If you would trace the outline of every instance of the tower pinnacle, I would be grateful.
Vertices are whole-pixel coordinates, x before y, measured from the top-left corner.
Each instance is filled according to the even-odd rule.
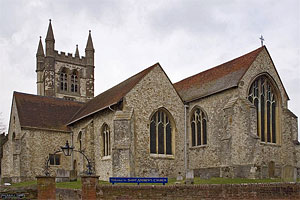
[[[37,51],[36,56],[44,56],[44,52],[42,43],[41,39],[41,35],[40,38],[39,43]]]
[[[86,51],[89,50],[93,50],[94,52],[94,49],[91,35],[91,30],[89,30],[89,34],[86,47]]]
[[[76,46],[75,57],[80,57],[78,47],[78,43]]]
[[[48,29],[45,41],[46,43],[46,56],[54,57],[55,41],[52,27],[51,20],[50,18],[49,23]]]
[[[54,38],[53,29],[52,28],[51,19],[49,19],[49,24],[46,38],[46,42],[47,40],[51,41],[55,41]]]

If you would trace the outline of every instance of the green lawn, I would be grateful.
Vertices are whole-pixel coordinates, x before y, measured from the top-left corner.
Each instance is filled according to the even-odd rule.
[[[253,183],[264,183],[281,182],[281,179],[254,179],[234,178],[235,179],[227,178],[217,178],[205,179],[195,178],[194,180],[194,184],[232,184]],[[82,181],[78,180],[74,182],[62,182],[56,183],[57,188],[81,189],[81,182]],[[27,181],[29,182],[24,182],[12,184],[12,187],[22,187],[35,185],[38,183],[35,181]],[[175,178],[169,178],[169,182],[165,185],[173,185],[177,182]],[[136,185],[138,184],[130,183],[126,183],[122,184],[116,184],[119,185]],[[105,181],[99,181],[99,184],[110,184],[109,182]],[[163,185],[161,184],[148,184],[144,183],[146,184],[139,184],[142,185]],[[180,184],[184,184],[184,181],[181,181]],[[297,179],[297,182],[300,182],[300,179]]]

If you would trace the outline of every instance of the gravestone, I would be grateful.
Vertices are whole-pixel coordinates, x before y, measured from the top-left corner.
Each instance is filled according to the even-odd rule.
[[[185,184],[194,184],[194,171],[192,170],[188,170],[186,174],[186,177]]]
[[[175,184],[181,184],[181,181],[183,181],[183,177],[179,174],[176,178],[176,180]]]
[[[70,175],[69,180],[72,181],[77,181],[77,170],[70,170]]]
[[[269,178],[274,178],[275,176],[275,163],[272,161],[268,163],[268,172]]]
[[[158,169],[154,168],[153,167],[150,171],[150,175],[149,173],[150,177],[159,177],[159,174]]]
[[[70,181],[70,171],[68,170],[61,169],[57,169],[56,172],[56,182],[65,182]]]
[[[176,181],[182,181],[183,179],[184,178],[180,175],[178,175],[176,179]]]
[[[251,179],[255,179],[257,175],[257,167],[256,166],[252,166],[250,169],[249,179],[250,178]]]
[[[284,182],[296,182],[297,177],[297,173],[296,168],[290,165],[287,165],[282,168],[282,172],[281,177]]]

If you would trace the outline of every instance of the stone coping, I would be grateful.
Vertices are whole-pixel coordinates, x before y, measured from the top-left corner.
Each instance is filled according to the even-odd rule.
[[[79,177],[83,178],[99,178],[101,176],[91,175],[83,175]]]

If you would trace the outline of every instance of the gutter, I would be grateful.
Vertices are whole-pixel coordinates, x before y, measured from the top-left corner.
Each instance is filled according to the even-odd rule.
[[[110,108],[111,111],[111,108],[110,107],[119,103],[121,101],[116,101],[118,102],[115,102],[109,105],[95,111],[87,114],[81,117],[70,122],[66,124],[68,126],[82,119],[94,114],[103,110],[107,108]]]

